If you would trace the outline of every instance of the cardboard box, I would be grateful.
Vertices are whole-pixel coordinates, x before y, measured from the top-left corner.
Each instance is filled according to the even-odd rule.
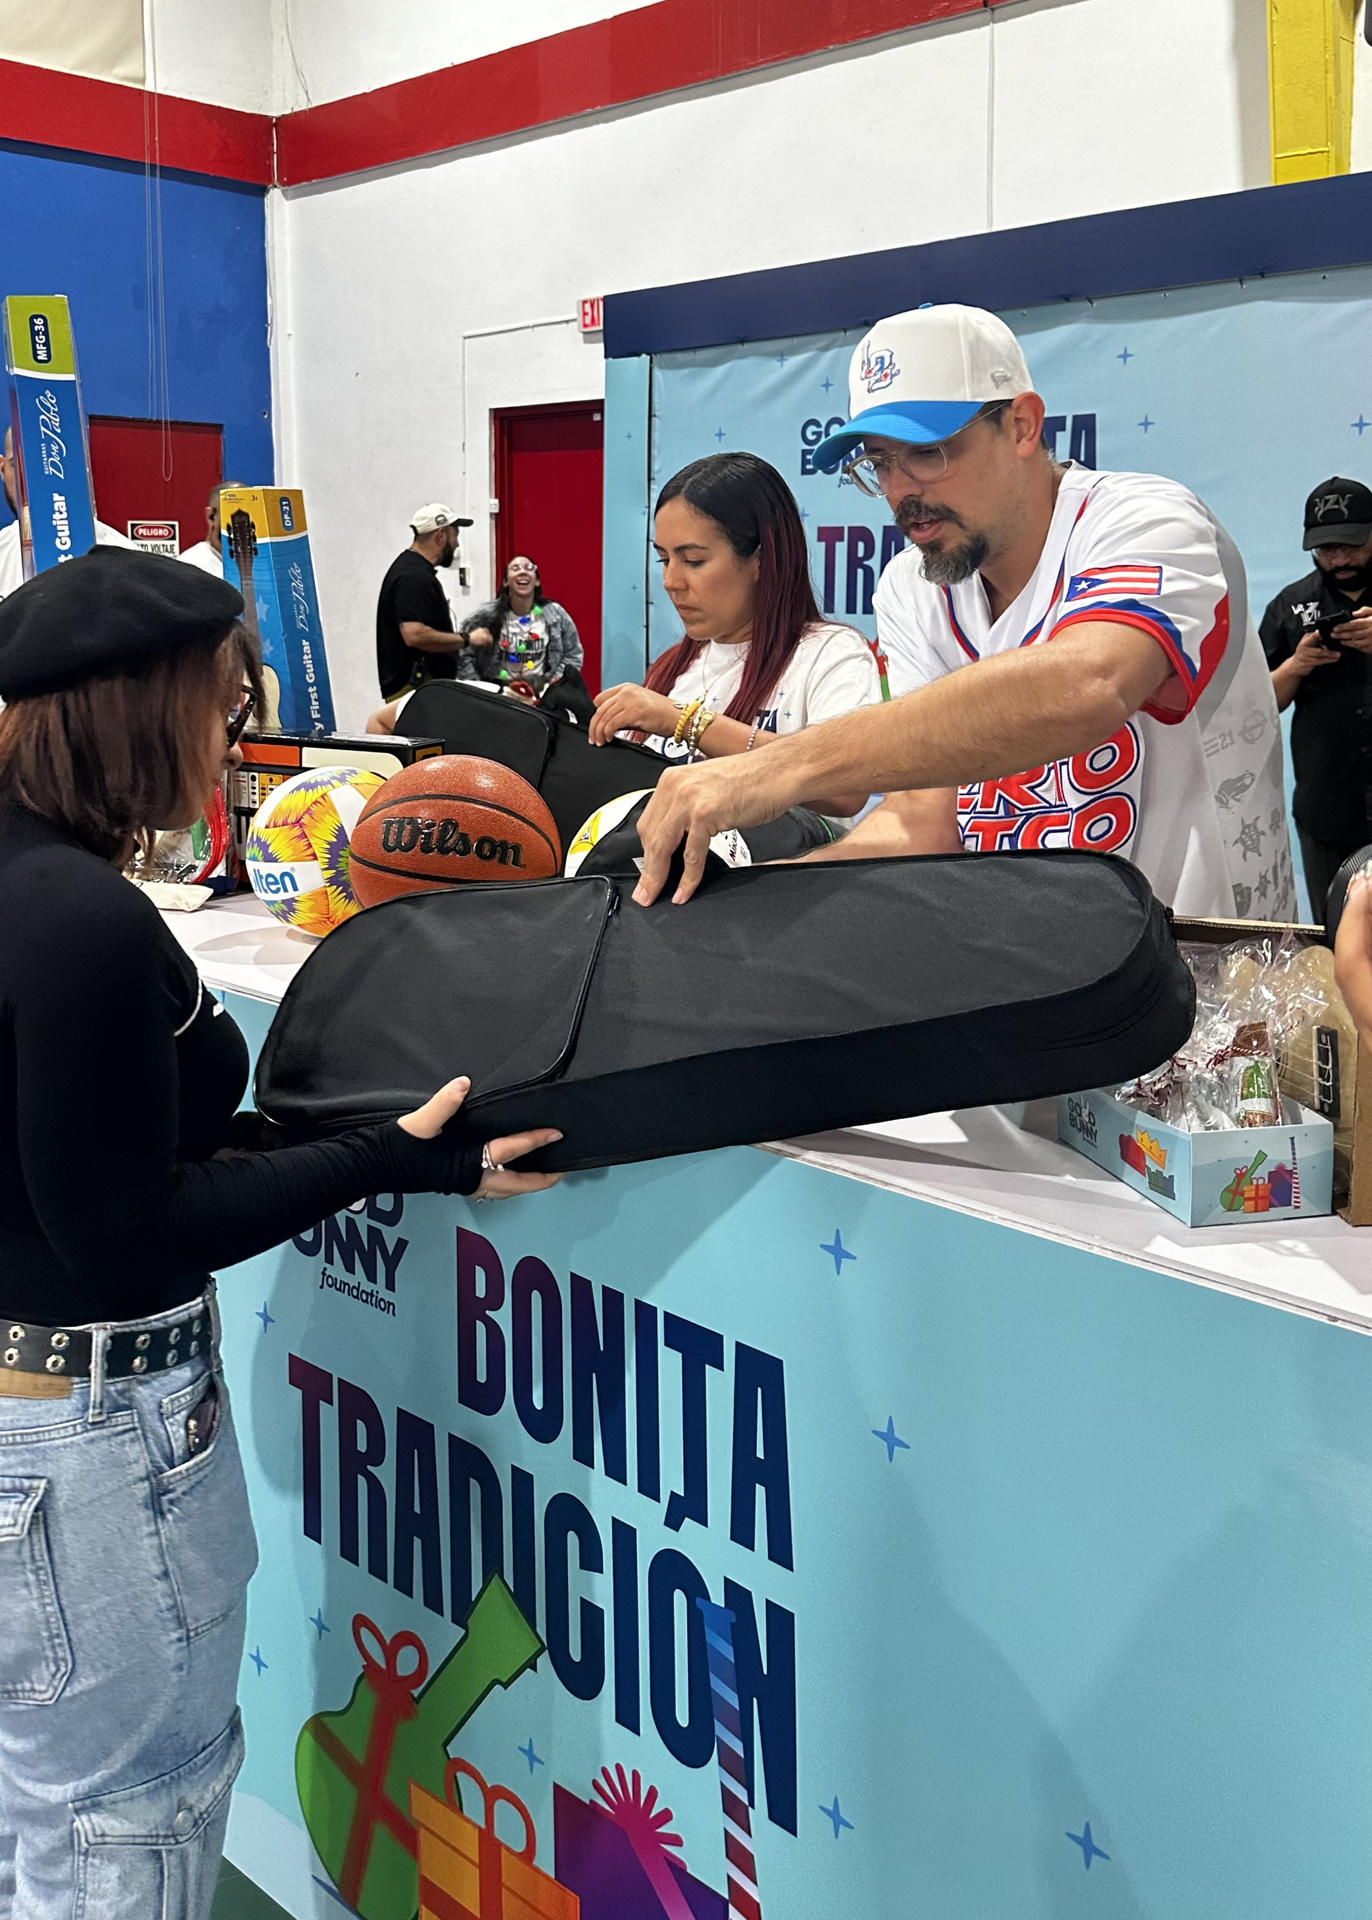
[[[443,743],[438,738],[373,735],[351,736],[328,733],[276,732],[245,735],[241,741],[244,762],[231,776],[230,809],[232,833],[241,876],[242,857],[252,819],[270,792],[295,775],[310,768],[334,766],[358,766],[389,777],[413,762],[443,754]]]
[[[298,490],[279,488],[225,488],[219,498],[225,578],[242,592],[245,604],[244,622],[259,635],[269,709],[262,717],[264,727],[327,733],[334,727],[334,714],[302,493]]]
[[[26,578],[87,552],[95,543],[95,520],[85,420],[80,397],[73,335],[65,296],[12,296],[3,301],[3,330],[9,421],[13,431],[23,571]]]
[[[1258,1219],[1289,1219],[1331,1212],[1335,1134],[1329,1121],[1285,1096],[1281,1126],[1190,1133],[1155,1120],[1099,1089],[1058,1099],[1058,1138],[1190,1226],[1239,1225]]]
[[[1372,1226],[1372,1053],[1336,1026],[1313,1030],[1302,1048],[1285,1050],[1281,1065],[1281,1092],[1328,1120],[1334,1129],[1333,1205],[1351,1226]],[[1179,943],[1223,946],[1254,938],[1292,936],[1303,944],[1324,945],[1323,928],[1301,923],[1269,923],[1231,919],[1192,919],[1177,916],[1172,927]]]

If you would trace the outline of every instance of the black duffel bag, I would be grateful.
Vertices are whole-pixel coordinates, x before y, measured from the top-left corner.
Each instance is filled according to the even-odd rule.
[[[616,740],[594,747],[582,726],[563,712],[454,680],[428,681],[413,694],[402,712],[403,729],[420,737],[440,737],[446,753],[487,758],[519,774],[540,793],[553,816],[565,852],[595,810],[625,794],[653,788],[673,761],[641,744]],[[834,832],[820,816],[799,807],[763,827],[747,829],[745,837],[754,861],[788,860],[834,839]]]
[[[565,1137],[527,1163],[549,1169],[584,1168],[1122,1082],[1161,1064],[1190,1033],[1195,991],[1163,910],[1136,869],[1110,856],[1056,852],[963,855],[758,867],[716,873],[687,906],[637,907],[606,877],[468,886],[398,899],[349,919],[312,954],[285,994],[259,1060],[255,1088],[258,1109],[292,1138],[317,1137],[413,1110],[456,1074],[470,1075],[473,1090],[453,1126],[480,1141],[538,1126],[559,1127]],[[512,1011],[509,980],[531,986]]]

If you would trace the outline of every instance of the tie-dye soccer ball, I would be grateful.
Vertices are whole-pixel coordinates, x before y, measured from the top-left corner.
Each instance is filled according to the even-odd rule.
[[[245,848],[245,867],[255,894],[276,917],[298,930],[321,938],[360,909],[351,883],[349,847],[352,832],[365,806],[385,782],[382,774],[351,766],[311,768],[290,778],[271,792],[252,820]]]

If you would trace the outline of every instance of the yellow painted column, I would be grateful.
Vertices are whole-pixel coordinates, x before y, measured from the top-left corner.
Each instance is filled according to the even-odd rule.
[[[1353,95],[1353,60],[1357,0],[1267,0],[1272,177],[1274,184],[1345,173],[1349,170]]]

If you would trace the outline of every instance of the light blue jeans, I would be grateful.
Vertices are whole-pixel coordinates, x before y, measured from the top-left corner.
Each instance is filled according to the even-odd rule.
[[[245,1589],[256,1564],[256,1546],[215,1337],[209,1353],[152,1376],[104,1382],[99,1367],[58,1400],[0,1396],[0,1920],[208,1920],[243,1735],[235,1701],[245,1622]],[[186,1420],[194,1412],[203,1429],[217,1394],[220,1405],[209,1444],[190,1452]],[[156,1333],[170,1315],[123,1325]]]

